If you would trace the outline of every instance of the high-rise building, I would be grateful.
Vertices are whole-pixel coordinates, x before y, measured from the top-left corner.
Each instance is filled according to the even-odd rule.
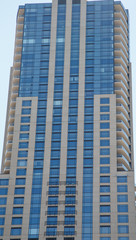
[[[133,145],[131,67],[129,55],[129,14],[120,1],[106,0],[93,1],[81,0],[53,0],[52,3],[38,4],[28,4],[19,7],[17,18],[14,59],[13,65],[11,69],[8,104],[3,156],[2,167],[0,178],[0,240],[6,240],[132,240],[136,240],[135,209]]]

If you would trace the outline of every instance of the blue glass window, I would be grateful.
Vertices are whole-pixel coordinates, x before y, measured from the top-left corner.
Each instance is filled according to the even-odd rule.
[[[47,227],[46,230],[46,236],[55,236],[57,232],[57,227]]]
[[[110,123],[108,122],[103,122],[105,123],[100,123],[100,129],[109,129],[110,127]]]
[[[0,188],[0,195],[7,195],[8,191],[8,188]]]
[[[106,192],[106,193],[110,192],[110,186],[100,186],[100,192],[102,193]]]
[[[129,237],[118,237],[118,240],[129,240]]]
[[[100,216],[100,223],[110,223],[110,217],[111,216],[107,215],[102,216],[104,215]]]
[[[25,107],[30,106],[31,106],[31,100],[23,100],[22,102],[22,106],[27,106]]]
[[[66,187],[66,194],[75,194],[76,192],[76,188],[74,187]]]
[[[100,173],[110,173],[110,167],[100,167]]]
[[[19,176],[25,176],[26,174],[26,169],[24,168],[20,169],[17,169],[16,175]]]
[[[22,167],[27,166],[27,160],[26,159],[22,159],[17,161],[17,166],[18,166]]]
[[[6,208],[4,207],[0,207],[0,215],[5,215],[6,211]]]
[[[110,158],[108,157],[101,157],[100,160],[100,164],[110,164]]]
[[[69,196],[71,197],[67,196],[66,195],[65,202],[67,204],[75,204],[75,196]]]
[[[100,179],[100,183],[110,183],[110,176],[101,176]]]
[[[23,214],[23,207],[14,207],[13,210],[13,214]]]
[[[110,155],[110,148],[103,148],[101,149],[100,150],[100,155]]]
[[[75,235],[75,228],[73,227],[64,227],[64,235]]]
[[[128,215],[118,215],[118,223],[128,223]]]
[[[101,106],[100,108],[100,112],[110,112],[110,107],[108,106]]]
[[[53,206],[51,207],[50,205],[48,208],[48,215],[51,215],[55,214],[53,215],[57,214],[58,210],[58,207],[56,205],[55,207]]]
[[[24,194],[25,192],[25,188],[15,188],[15,193],[13,194]]]
[[[21,225],[22,223],[22,217],[13,217],[12,220],[12,225]]]
[[[124,195],[126,194],[122,195],[118,195],[117,197],[117,201],[120,202],[128,202],[128,195]]]
[[[75,214],[75,206],[66,206],[65,209],[65,214]]]
[[[117,182],[120,183],[127,183],[127,176],[118,176],[117,178]]]
[[[119,225],[118,228],[118,233],[121,234],[128,234],[129,233],[129,229],[128,225]]]
[[[127,185],[118,185],[117,188],[117,192],[127,192],[128,190],[128,189]]]
[[[118,205],[118,212],[123,212],[121,213],[125,212],[128,212],[128,205],[125,205],[121,204],[123,205]]]
[[[101,98],[100,100],[100,104],[109,104],[110,100],[109,98]]]
[[[100,146],[110,146],[110,140],[100,140]]]
[[[0,186],[5,186],[9,184],[9,179],[0,179]]]
[[[53,217],[48,216],[47,219],[47,225],[57,225],[57,216]]]
[[[101,122],[102,121],[106,120],[110,120],[110,115],[108,114],[101,114],[100,117]]]
[[[101,205],[100,208],[100,213],[105,213],[110,212],[110,205]]]
[[[30,117],[21,117],[21,123],[30,123]]]
[[[1,226],[5,224],[5,218],[1,217],[0,218],[0,224]]]
[[[15,197],[14,200],[14,204],[24,204],[24,197]]]
[[[75,217],[73,216],[65,216],[65,224],[67,225],[71,225],[75,224]]]
[[[110,226],[100,226],[100,234],[110,234],[111,233],[111,229]]]
[[[19,148],[28,148],[28,144],[30,143],[27,142],[20,142],[19,144]]]
[[[4,232],[4,228],[0,228],[0,236],[3,236]]]
[[[17,178],[16,181],[16,185],[25,185],[26,179],[24,178]]]
[[[52,198],[50,195],[48,198],[48,203],[49,205],[58,204],[58,196],[54,196],[56,197],[52,196]]]
[[[21,235],[21,228],[11,228],[11,232],[10,235],[12,236]]]
[[[101,131],[100,133],[100,137],[103,138],[110,137],[110,132],[108,131]]]
[[[100,237],[100,240],[111,240],[111,238],[109,237]]]
[[[100,200],[101,204],[103,202],[110,202],[110,195],[102,195],[100,196]]]
[[[20,127],[20,131],[29,131],[30,129],[30,125],[21,125]]]
[[[20,140],[28,140],[29,138],[29,133],[21,133],[20,136]]]
[[[27,157],[28,155],[28,151],[18,151],[18,157]]]
[[[26,108],[22,109],[22,115],[32,114],[31,113],[31,108]]]
[[[5,197],[0,197],[0,205],[6,205],[7,201],[7,198]]]

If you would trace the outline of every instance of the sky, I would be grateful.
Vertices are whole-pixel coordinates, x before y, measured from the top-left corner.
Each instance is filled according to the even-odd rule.
[[[8,94],[9,81],[10,69],[13,63],[14,45],[15,35],[16,21],[16,17],[19,5],[23,5],[27,3],[40,3],[51,2],[51,0],[16,0],[10,1],[12,0],[8,0],[6,1],[1,1],[0,14],[0,30],[1,34],[0,41],[0,161],[1,163],[2,156],[3,146],[5,127],[6,114]],[[136,0],[122,0],[122,2],[125,7],[125,8],[129,9],[130,19],[130,59],[132,63],[132,69],[133,103],[133,114],[134,134],[134,150],[135,167],[136,165],[136,106],[136,93],[135,95],[136,89]],[[135,183],[136,181],[136,176],[135,178]]]

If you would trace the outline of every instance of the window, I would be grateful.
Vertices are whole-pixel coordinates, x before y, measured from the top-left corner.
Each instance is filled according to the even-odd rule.
[[[127,183],[127,176],[118,176],[117,178],[117,182],[120,183]]]
[[[110,223],[110,216],[109,215],[105,216],[107,215],[102,216],[104,215],[100,216],[100,223]]]
[[[100,212],[103,213],[110,212],[110,205],[101,205],[100,208]]]
[[[100,198],[100,202],[110,202],[110,195],[101,195]]]
[[[10,232],[11,237],[12,235],[16,236],[17,235],[21,235],[21,228],[11,228],[11,234]]]
[[[76,192],[76,188],[74,187],[66,187],[66,194],[75,194]]]
[[[108,131],[101,131],[100,133],[100,137],[103,138],[110,137],[110,132]]]
[[[121,234],[128,234],[129,232],[129,227],[126,225],[119,225],[118,228],[118,233]]]
[[[30,129],[30,125],[21,125],[20,127],[20,131],[29,131]]]
[[[9,179],[0,179],[0,186],[5,186],[9,184]]]
[[[55,236],[57,232],[57,227],[47,227],[46,230],[46,236]]]
[[[22,159],[17,161],[17,166],[21,166],[22,167],[27,166],[27,160],[26,159]]]
[[[102,123],[100,123],[100,129],[109,129],[110,127],[110,123],[108,122],[104,123],[106,122]]]
[[[0,207],[0,215],[5,215],[6,211],[6,208],[4,207]]]
[[[110,158],[108,157],[101,157],[100,160],[100,164],[110,164]]]
[[[48,209],[48,215],[53,215],[57,214],[58,210],[58,207],[56,205],[55,207],[53,206],[54,207],[49,206]]]
[[[100,234],[110,234],[111,230],[110,226],[100,226]]]
[[[20,169],[17,169],[16,175],[19,176],[25,176],[26,174],[26,169],[24,168]]]
[[[75,228],[73,227],[64,227],[64,235],[74,235],[75,233]]]
[[[100,108],[100,112],[110,112],[110,107],[108,106],[101,106]]]
[[[18,151],[18,157],[27,157],[28,155],[28,151]]]
[[[51,197],[49,195],[48,199],[48,203],[49,205],[58,204],[58,196],[53,197],[55,196]]]
[[[22,217],[13,217],[12,220],[12,225],[21,225],[22,223]]]
[[[75,217],[73,216],[65,216],[65,224],[67,225],[71,225],[75,224]]]
[[[16,181],[16,185],[25,185],[26,179],[24,178],[17,178]]]
[[[21,117],[21,123],[30,123],[30,117]]]
[[[109,98],[101,98],[100,100],[100,104],[109,104],[110,100]]]
[[[0,200],[0,205],[6,205],[7,201],[7,198],[5,197],[1,197]]]
[[[100,140],[100,146],[110,146],[110,140]]]
[[[101,175],[103,173],[110,173],[110,167],[100,167],[100,171]]]
[[[20,136],[20,140],[28,140],[29,138],[29,133],[21,133]]]
[[[4,230],[4,228],[0,228],[0,236],[3,236]]]
[[[127,192],[128,190],[128,189],[127,185],[118,185],[117,188],[117,192]]]
[[[28,142],[20,142],[19,144],[19,148],[28,148]]]
[[[125,205],[121,204],[123,205],[118,205],[118,212],[123,212],[121,213],[125,212],[128,212],[128,205]]]
[[[100,237],[100,240],[111,240],[111,238],[109,237]]]
[[[14,200],[14,204],[24,204],[24,198],[22,197],[15,197]]]
[[[118,240],[129,240],[129,237],[119,237]]]
[[[0,224],[1,226],[5,224],[5,218],[1,217],[0,218]]]
[[[110,148],[103,148],[101,149],[100,150],[100,155],[110,155]]]
[[[117,197],[117,201],[120,202],[128,202],[128,195],[118,195]]]
[[[31,100],[23,100],[22,102],[22,106],[27,106],[25,107],[30,106],[31,106]]]
[[[75,206],[66,206],[65,209],[65,214],[75,214]]]
[[[22,109],[22,115],[32,114],[31,113],[31,108],[26,108]]]
[[[108,114],[101,114],[100,117],[101,122],[102,121],[106,120],[110,120],[110,115]]]
[[[57,225],[57,216],[53,217],[48,216],[47,219],[47,225]]]
[[[100,179],[100,183],[110,183],[110,176],[101,176]]]
[[[7,195],[8,191],[8,188],[0,188],[0,195]]]
[[[106,193],[110,192],[110,186],[100,186],[100,192],[102,193],[106,192]]]
[[[118,215],[118,223],[128,223],[128,215]]]
[[[25,192],[25,188],[15,188],[15,193],[13,194],[24,194]]]
[[[13,214],[23,214],[23,207],[13,207]]]
[[[72,197],[66,196],[65,200],[65,204],[75,204],[75,196],[70,196]]]

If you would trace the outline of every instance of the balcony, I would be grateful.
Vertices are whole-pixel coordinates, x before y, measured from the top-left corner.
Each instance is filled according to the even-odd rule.
[[[129,87],[127,88],[123,81],[118,79],[115,79],[114,81],[114,85],[117,91],[117,89],[123,90],[127,97],[129,97]]]
[[[117,26],[121,26],[128,37],[128,25],[125,23],[124,22],[121,17],[117,17],[115,18],[114,19],[114,26],[116,27]]]
[[[125,70],[127,73],[128,75],[128,61],[125,61],[121,56],[117,56],[114,58],[115,66],[118,65],[122,65]]]
[[[124,105],[120,103],[119,103],[116,104],[117,108],[117,112],[122,112],[125,116],[128,120],[129,118],[128,110],[124,107]]]
[[[10,170],[10,166],[4,168],[4,173],[7,174],[8,174]]]
[[[117,157],[118,164],[122,164],[129,170],[131,170],[131,166],[128,160],[122,155],[118,154]]]
[[[126,134],[126,133],[123,129],[119,128],[117,128],[117,137],[123,137],[128,144],[130,143],[128,134]]]
[[[130,142],[128,145],[128,142],[122,137],[117,137],[117,145],[121,145],[124,146],[127,151],[130,152],[130,145],[129,147]]]
[[[128,171],[128,168],[124,166],[126,165],[119,163],[117,165],[117,171]]]
[[[126,49],[122,41],[116,41],[114,44],[115,49],[119,49],[118,48],[122,49],[123,52],[126,57],[127,59],[128,57],[128,53],[129,55],[128,50],[129,49]]]
[[[123,26],[117,25],[115,25],[114,28],[115,35],[117,33],[121,33],[123,36],[126,42],[128,42],[128,34],[126,34],[126,33],[122,27]]]
[[[122,80],[126,86],[127,88],[129,80],[127,76],[126,78],[123,73],[119,71],[120,72],[115,72],[114,76],[116,81],[116,79],[121,80]]]
[[[130,162],[130,154],[128,152],[123,146],[119,145],[117,147],[117,154],[120,155],[124,156],[125,159],[129,162]]]
[[[129,108],[128,105],[129,107],[129,102],[128,98],[123,90],[124,89],[116,88],[115,87],[115,92],[116,94],[120,94],[121,95],[116,95],[116,99],[118,103],[123,103],[121,104],[125,105],[125,108],[126,106],[129,112]]]

